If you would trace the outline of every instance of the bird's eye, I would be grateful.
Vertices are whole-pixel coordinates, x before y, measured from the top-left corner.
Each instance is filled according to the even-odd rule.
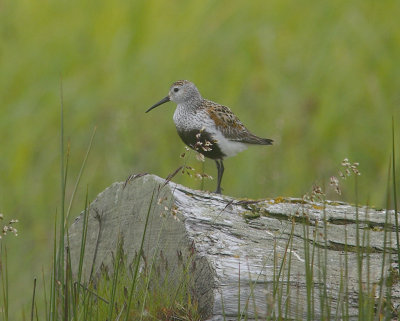
[[[174,92],[178,92],[179,90],[179,88],[175,87],[174,90]]]

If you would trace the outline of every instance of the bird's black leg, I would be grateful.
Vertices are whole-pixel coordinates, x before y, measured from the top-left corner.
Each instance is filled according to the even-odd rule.
[[[220,172],[221,170],[220,177],[220,181],[219,185],[221,185],[223,175],[224,171],[224,167],[223,162],[224,161],[220,160]],[[221,186],[220,188],[220,194],[221,192]]]
[[[221,183],[224,170],[224,168],[222,160],[215,160],[218,172],[217,188],[215,192],[215,193],[220,194],[221,194]]]

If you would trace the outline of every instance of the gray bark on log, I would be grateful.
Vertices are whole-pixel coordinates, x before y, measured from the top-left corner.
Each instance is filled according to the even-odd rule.
[[[367,292],[367,278],[369,278],[369,291],[375,293],[377,303],[379,299],[382,265],[387,278],[392,267],[398,269],[391,258],[396,250],[396,239],[393,225],[386,225],[386,254],[384,260],[385,211],[363,207],[357,208],[345,203],[336,202],[314,203],[292,198],[269,199],[257,201],[243,200],[190,189],[152,175],[139,175],[124,183],[115,183],[98,195],[89,208],[88,230],[84,258],[83,278],[87,280],[98,272],[101,265],[110,266],[119,238],[123,236],[123,247],[128,261],[132,261],[139,250],[147,214],[150,210],[148,230],[145,236],[143,257],[165,257],[171,272],[178,271],[182,257],[191,259],[190,275],[193,281],[193,291],[204,319],[213,320],[236,320],[240,312],[248,316],[248,320],[262,319],[279,314],[292,318],[304,318],[312,311],[314,318],[319,319],[330,308],[332,317],[342,314],[342,306],[347,302],[351,319],[356,318],[358,314],[359,271],[357,258],[361,250],[365,253],[362,257],[362,280]],[[78,266],[83,224],[83,212],[69,228],[69,238],[72,268],[76,276]],[[396,282],[392,288],[392,303],[397,308],[400,295],[399,286]],[[312,306],[307,305],[307,293],[313,295]],[[394,211],[389,211],[392,224],[394,221]],[[321,302],[320,297],[328,297],[327,302]],[[347,273],[345,267],[346,257],[348,264]],[[347,283],[343,276],[348,273]]]

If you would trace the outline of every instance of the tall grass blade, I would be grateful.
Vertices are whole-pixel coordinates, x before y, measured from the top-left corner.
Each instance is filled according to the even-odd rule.
[[[75,320],[77,319],[78,311],[77,301],[75,300],[76,288],[73,278],[72,274],[71,259],[71,255],[69,243],[69,237],[68,230],[66,231],[67,235],[67,241],[66,266],[66,294],[68,301],[68,305],[67,307],[68,311],[68,315],[72,315],[69,320]]]
[[[108,320],[112,320],[113,310],[115,301],[116,291],[117,286],[120,267],[121,257],[123,249],[122,248],[122,244],[121,235],[120,237],[119,235],[117,244],[116,255],[114,265],[113,278],[112,285],[111,300],[109,306],[108,316]]]
[[[111,303],[105,299],[97,294],[97,293],[94,292],[87,287],[81,284],[82,285],[78,285],[83,289],[89,294],[93,296],[97,299],[107,304]]]
[[[81,284],[82,276],[83,263],[85,251],[88,223],[88,217],[89,219],[88,210],[89,212],[88,205],[88,189],[87,187],[86,193],[85,204],[84,215],[82,231],[80,252],[78,270],[78,284]],[[78,288],[78,300],[79,298],[79,286]]]
[[[241,320],[241,312],[240,297],[241,281],[241,277],[240,279],[241,273],[240,265],[240,261],[239,259],[238,266],[238,301],[237,316],[238,320]]]
[[[342,313],[342,318],[344,315],[344,306],[342,296],[342,294],[344,286],[343,278],[344,278],[342,257],[340,256],[339,255],[340,274],[339,288],[335,314],[335,320],[339,320],[339,311],[343,312]]]
[[[328,282],[327,277],[328,273],[327,268],[328,270],[328,230],[327,225],[328,227],[328,222],[326,216],[326,203],[324,200],[323,207],[323,211],[324,237],[324,261],[322,265],[323,281],[323,300],[325,304],[326,312],[326,316],[329,321],[331,318],[331,306],[329,301],[328,292],[328,287],[327,289]]]
[[[34,313],[35,302],[36,286],[37,280],[35,276],[34,280],[33,293],[32,299],[31,312],[31,316],[30,320],[33,321]]]
[[[307,311],[307,320],[310,321],[314,319],[313,316],[313,270],[312,266],[314,261],[310,255],[310,245],[308,221],[303,224],[304,256],[305,269],[306,283],[306,289]]]
[[[69,299],[69,283],[70,277],[69,273],[70,263],[70,256],[69,247],[67,247],[66,250],[67,250],[66,257],[66,262],[65,281],[65,285],[63,289],[64,291],[64,321],[68,321],[69,317],[69,305],[70,307]]]
[[[60,77],[60,166],[61,192],[60,227],[59,240],[58,263],[57,270],[58,281],[61,282],[61,285],[64,286],[64,214],[65,216],[64,210],[65,204],[64,206],[65,200],[65,185],[64,162],[64,121],[63,116],[64,112],[63,99],[63,92],[62,77]]]
[[[57,218],[57,214],[55,216],[54,227],[54,231],[53,252],[53,269],[51,277],[50,301],[50,306],[49,317],[50,321],[55,321],[56,319],[56,290],[57,268]]]
[[[396,237],[397,253],[397,257],[399,263],[400,261],[400,240],[399,233],[398,216],[397,199],[396,178],[396,171],[395,150],[395,137],[394,122],[394,118],[392,115],[392,168],[393,176],[392,174],[393,182],[393,199],[395,214]]]
[[[291,265],[292,259],[293,243],[293,239],[295,223],[294,217],[292,220],[292,226],[290,236],[290,245],[288,263],[287,279],[286,294],[285,311],[285,315],[284,320],[288,319],[290,317],[289,314],[288,316],[291,297],[290,289],[291,275]]]
[[[159,248],[161,233],[162,230],[163,232],[165,220],[163,220],[160,230],[157,237],[157,241],[155,243],[154,247],[154,251],[151,262],[148,275],[146,278],[146,289],[150,289],[150,283],[153,273],[155,269],[156,260],[157,260],[156,256],[159,255]],[[150,291],[145,291],[143,299],[142,307],[139,321],[142,321],[144,316],[145,316],[145,308],[149,292]],[[174,202],[172,198],[171,199],[169,203],[168,208],[172,208]],[[180,284],[176,292],[174,300],[175,300],[179,290],[181,284]]]
[[[8,271],[7,252],[7,248],[2,246],[1,249],[1,256],[3,259],[1,262],[0,273],[1,271],[2,289],[3,303],[2,312],[4,321],[8,321],[9,319],[9,309],[8,282]]]
[[[95,127],[93,131],[92,135],[90,139],[89,145],[88,147],[83,161],[73,190],[71,197],[66,214],[64,225],[66,225],[68,220],[68,219],[76,192],[78,188],[81,178],[82,175],[91,149],[93,141],[96,131],[97,127]]]
[[[126,303],[125,302],[121,310],[117,316],[115,320],[115,321],[119,321],[126,307]]]
[[[356,247],[357,267],[358,279],[358,296],[359,316],[359,320],[363,320],[364,316],[364,312],[363,308],[364,306],[363,283],[362,270],[363,272],[363,251],[362,247],[360,243],[360,225],[359,218],[358,195],[358,184],[357,175],[354,178],[355,187],[354,185],[355,191],[355,200],[356,222],[356,233],[355,237]]]
[[[45,308],[46,314],[45,312],[46,320],[47,321],[49,320],[47,312],[48,310],[48,305],[46,289],[46,285],[44,273],[44,269],[42,266],[42,274],[43,290],[43,297]]]
[[[384,298],[383,294],[385,285],[386,259],[387,241],[388,237],[387,236],[388,232],[391,228],[389,221],[390,219],[390,215],[389,211],[391,200],[390,192],[391,190],[390,184],[391,168],[391,162],[389,162],[388,170],[387,183],[387,189],[385,217],[384,232],[383,248],[382,261],[380,278],[379,289],[379,299],[378,303],[375,317],[375,321],[380,321],[380,316],[382,312],[382,307]],[[389,233],[389,238],[391,238],[390,235]]]
[[[223,298],[222,289],[220,293],[221,297],[221,302],[222,310],[223,320],[226,321],[226,318],[225,307]]]
[[[314,281],[314,268],[315,264],[314,259],[315,261],[316,242],[314,241],[312,241],[312,245],[311,264],[310,268],[311,270],[311,315],[312,313],[311,318],[313,320],[315,320],[315,293],[314,288],[315,290]],[[309,236],[309,225],[307,225],[307,233]]]
[[[277,292],[278,288],[278,287],[280,284],[279,280],[280,280],[282,273],[283,270],[286,262],[286,258],[288,251],[289,246],[291,242],[292,237],[294,232],[294,226],[292,223],[291,233],[285,247],[284,253],[279,269],[278,274],[276,278],[276,283],[274,287],[273,297],[274,295],[274,298]]]
[[[250,299],[251,298],[252,300],[253,310],[255,321],[258,321],[257,305],[256,303],[254,291],[256,284],[256,282],[252,280],[252,278],[250,270],[251,269],[249,263],[247,262],[248,275],[250,290],[250,295],[247,300],[246,305],[246,311],[247,311]],[[247,312],[246,315],[247,317]]]
[[[147,230],[150,215],[154,197],[155,192],[155,188],[153,190],[150,202],[148,209],[144,228],[140,247],[136,260],[135,265],[134,274],[131,286],[126,313],[125,320],[126,321],[130,320],[129,319],[129,315],[134,292],[138,273],[139,269],[140,258],[140,254],[141,254],[143,249],[145,237]]]
[[[345,307],[344,308],[345,312],[344,316],[344,320],[349,320],[349,275],[348,254],[348,240],[347,225],[345,225],[344,230],[345,236],[344,234],[345,240],[344,246],[345,266],[345,271],[344,275],[345,285],[344,303]],[[346,216],[345,214],[345,218],[346,220]]]

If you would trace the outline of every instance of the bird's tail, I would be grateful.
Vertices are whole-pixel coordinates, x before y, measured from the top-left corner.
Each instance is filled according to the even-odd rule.
[[[260,138],[261,142],[260,144],[265,145],[271,145],[273,144],[273,140],[272,139],[264,138]]]
[[[272,139],[264,138],[262,138],[250,133],[250,135],[248,137],[248,141],[246,143],[250,144],[267,145],[272,145],[273,141]]]
[[[237,141],[248,144],[263,145],[271,145],[273,144],[273,140],[272,139],[264,138],[259,137],[251,133],[247,132],[245,136],[244,134],[240,139],[235,140]]]

